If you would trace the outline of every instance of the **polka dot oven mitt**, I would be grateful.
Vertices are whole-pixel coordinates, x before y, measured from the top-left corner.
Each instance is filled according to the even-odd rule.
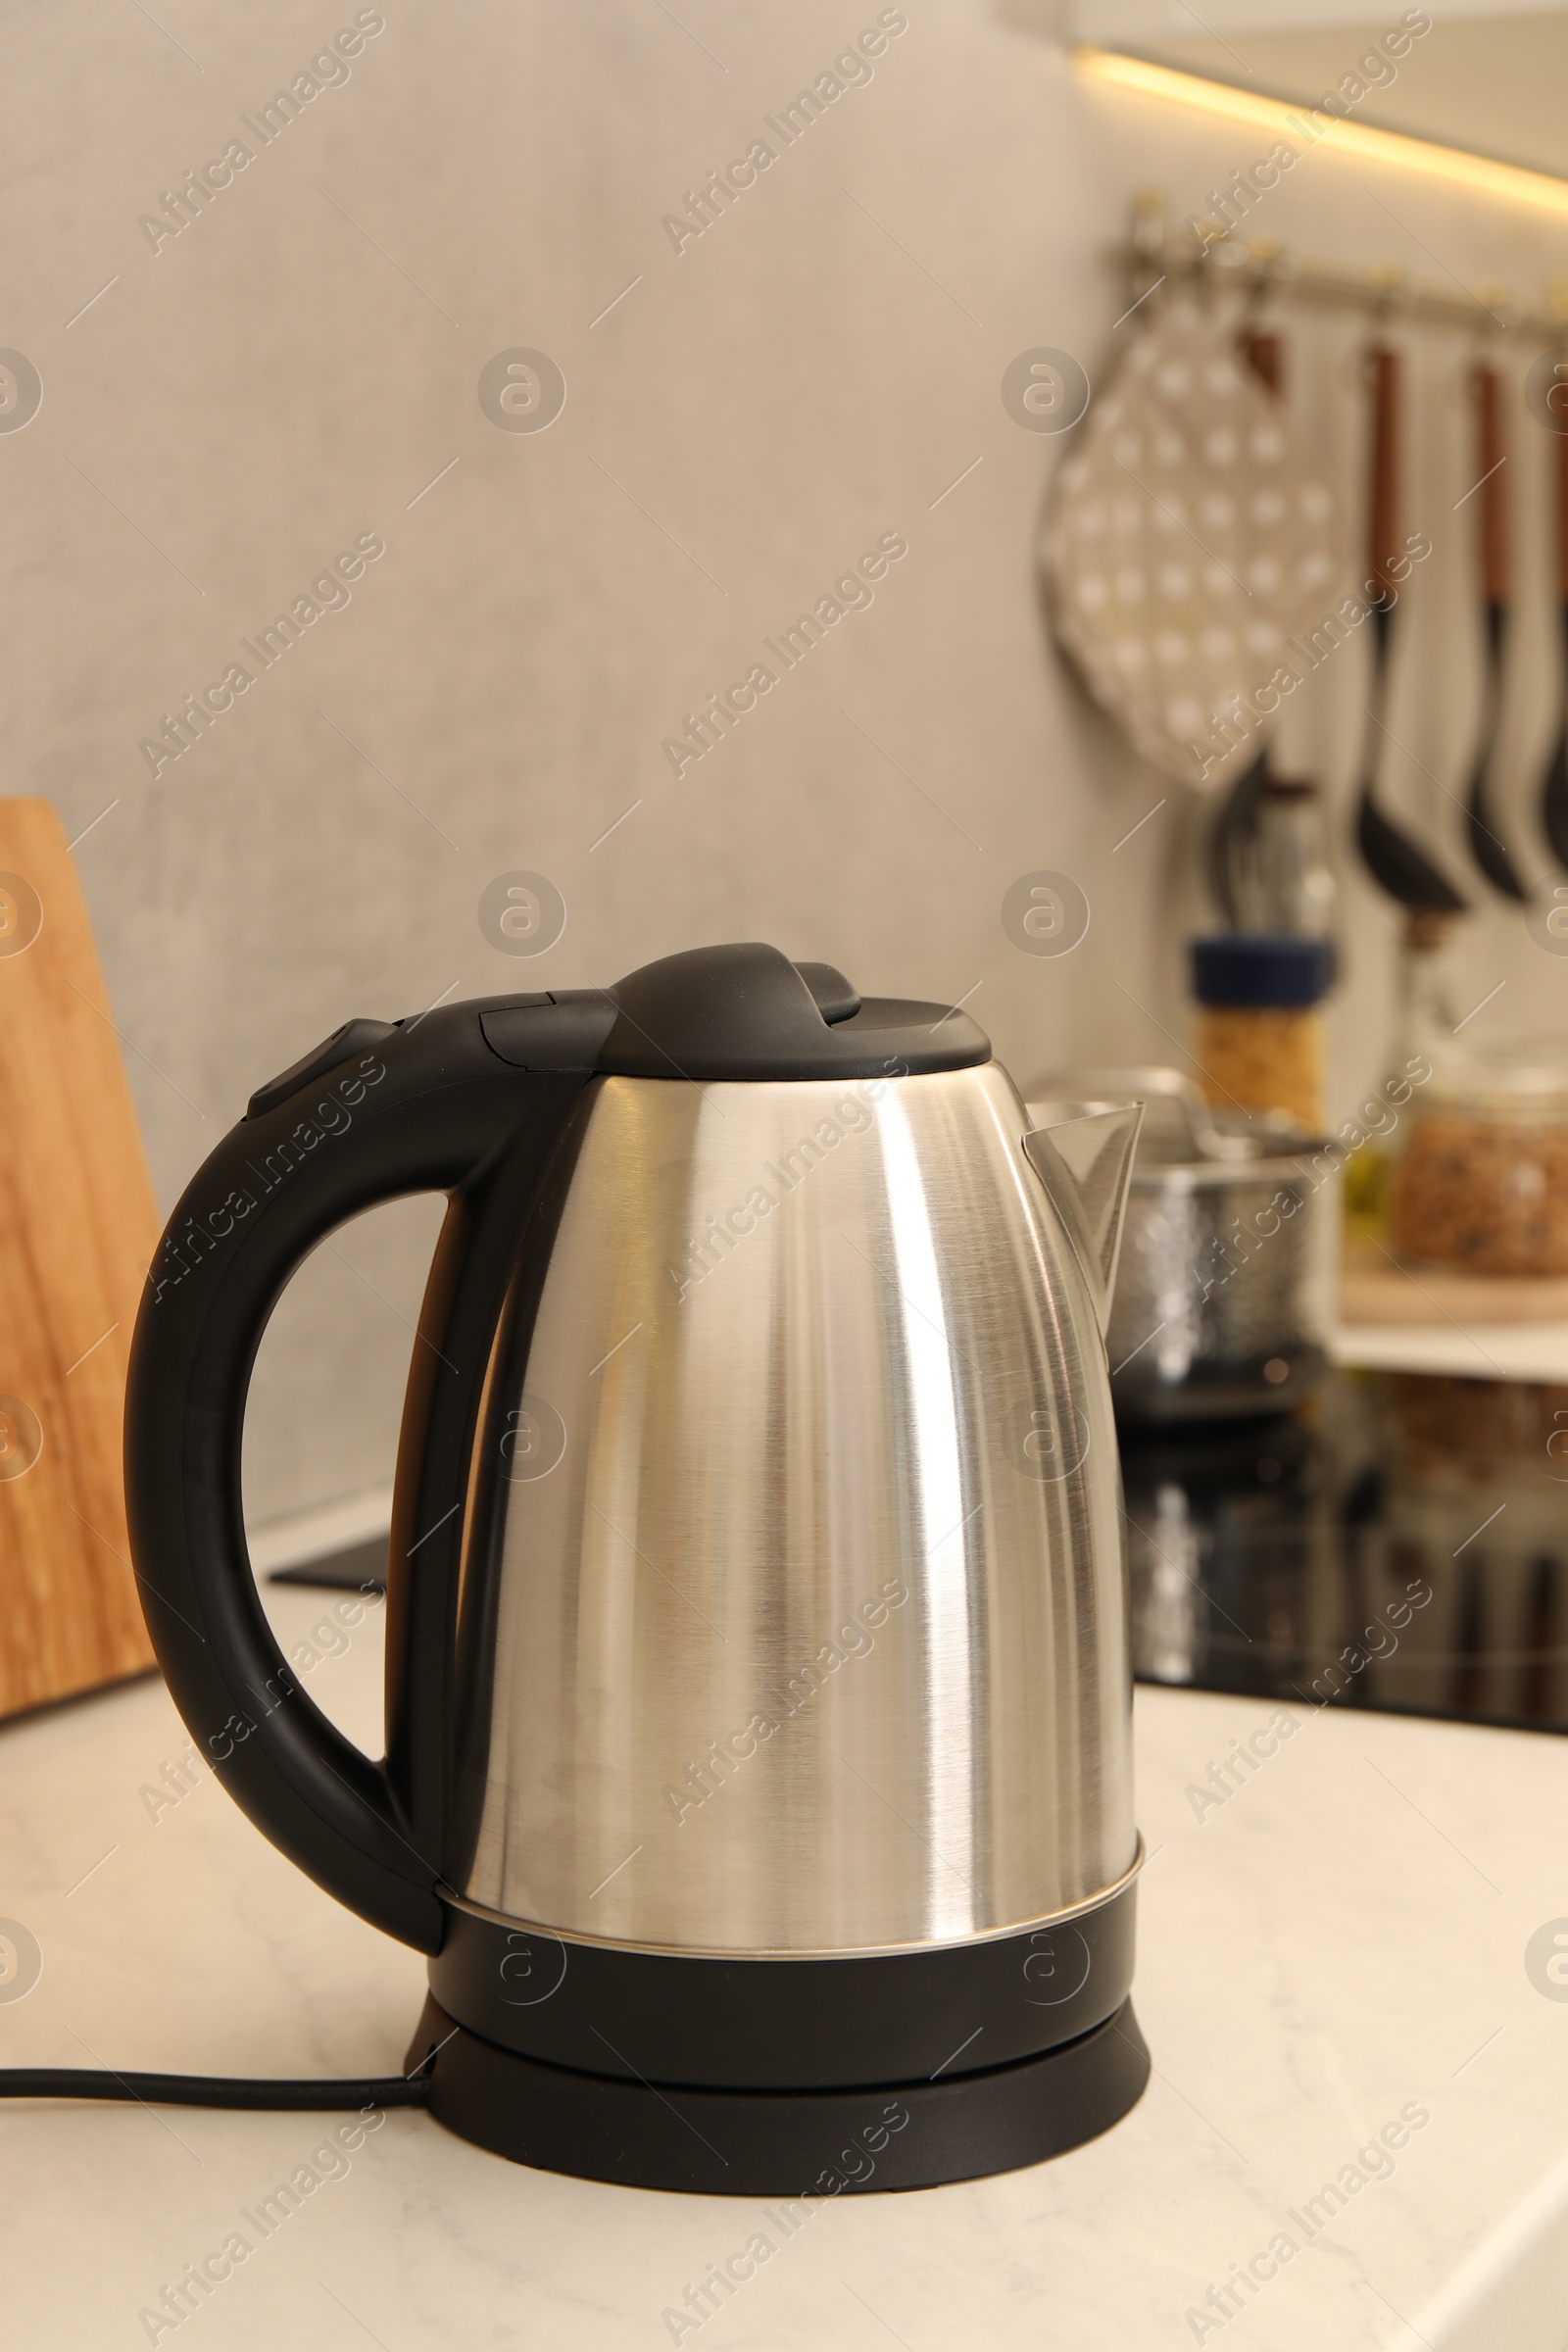
[[[1346,564],[1334,494],[1300,452],[1281,406],[1237,356],[1229,330],[1190,301],[1170,302],[1133,344],[1107,391],[1093,403],[1078,445],[1060,468],[1043,527],[1041,551],[1055,631],[1095,698],[1154,766],[1195,786],[1213,787],[1251,762],[1261,745],[1255,699],[1282,665],[1303,670],[1286,641],[1331,612]]]

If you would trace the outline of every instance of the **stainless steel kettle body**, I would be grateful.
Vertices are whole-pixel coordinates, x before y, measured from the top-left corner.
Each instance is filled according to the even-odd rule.
[[[520,1265],[495,1346],[469,1509],[459,1638],[464,1897],[491,1911],[570,1935],[675,1951],[852,1953],[1018,1932],[1095,1901],[1133,1866],[1129,1667],[1116,1450],[1099,1324],[1077,1252],[1022,1148],[1030,1120],[1004,1070],[981,1067],[866,1083],[684,1084],[611,1076],[584,1090],[562,1142],[551,1249],[538,1297]]]
[[[356,1021],[260,1093],[174,1211],[138,1323],[127,1404],[126,1491],[148,1620],[175,1699],[231,1791],[275,1842],[362,1914],[430,1953],[431,1994],[410,2052],[440,2121],[503,2155],[601,2179],[746,2193],[916,2185],[1038,2160],[1101,2132],[1138,2098],[1149,2064],[1129,2004],[1138,1840],[1131,1802],[1129,1640],[1118,1468],[1103,1340],[1139,1113],[1137,1105],[1057,1105],[1030,1116],[973,1022],[937,1006],[859,998],[837,971],[740,946],[669,957],[610,989],[447,1007],[415,1027]],[[259,1330],[294,1265],[325,1231],[377,1199],[423,1188],[450,1195],[410,1378],[388,1567],[388,1757],[375,1766],[320,1716],[277,1650],[251,1584],[236,1485],[245,1392]]]

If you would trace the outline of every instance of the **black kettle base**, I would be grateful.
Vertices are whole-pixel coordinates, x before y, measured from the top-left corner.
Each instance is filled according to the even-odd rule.
[[[1026,2167],[1069,2151],[1105,2132],[1134,2107],[1149,2080],[1150,2058],[1129,2000],[1101,2025],[1068,2043],[996,2069],[929,2082],[839,2089],[742,2091],[645,2082],[585,2073],[507,2050],[457,2024],[428,1996],[405,2063],[414,2072],[435,2052],[429,2112],[449,2130],[488,2151],[530,2167],[627,2186],[793,2200],[858,2192],[921,2188]]]

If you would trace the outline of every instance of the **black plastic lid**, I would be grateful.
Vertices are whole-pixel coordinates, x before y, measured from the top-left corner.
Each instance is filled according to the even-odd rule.
[[[1313,1005],[1327,994],[1335,976],[1335,950],[1330,940],[1298,936],[1233,933],[1198,939],[1191,944],[1195,993],[1200,1004],[1217,1008],[1298,1008]]]
[[[990,1060],[990,1041],[969,1016],[940,1004],[860,998],[841,972],[823,963],[794,963],[779,951],[760,942],[715,946],[673,955],[639,969],[606,992],[558,992],[543,1004],[517,1001],[483,1011],[483,1033],[495,1053],[523,1068],[590,1068],[601,1073],[667,1079],[727,1080],[868,1079],[964,1068]]]
[[[944,1005],[898,1000],[861,1000],[841,974],[822,964],[798,967],[778,950],[759,942],[703,948],[664,957],[623,978],[612,991],[618,1014],[596,1063],[601,1072],[638,1076],[742,1080],[885,1076],[967,1067],[990,1058],[989,1039],[968,1017]]]

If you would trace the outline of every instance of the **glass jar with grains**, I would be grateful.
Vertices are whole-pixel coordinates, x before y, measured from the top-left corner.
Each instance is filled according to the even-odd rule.
[[[1490,1274],[1568,1275],[1568,1047],[1558,1040],[1494,1040],[1434,1054],[1434,1077],[1411,1105],[1405,1148],[1395,1172],[1390,1202],[1391,1239],[1405,1255]]]
[[[1192,942],[1193,984],[1199,1006],[1193,1050],[1205,1099],[1216,1110],[1282,1114],[1305,1135],[1317,1134],[1323,1119],[1324,1027],[1321,1005],[1334,977],[1334,948],[1327,938],[1231,932]]]

